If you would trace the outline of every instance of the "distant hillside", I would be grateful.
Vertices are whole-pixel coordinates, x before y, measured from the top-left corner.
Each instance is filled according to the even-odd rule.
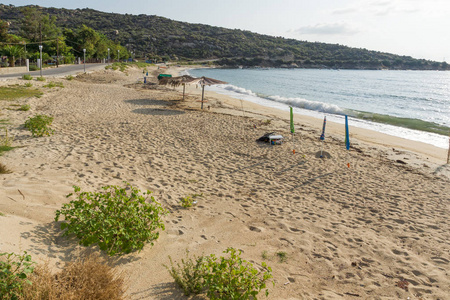
[[[213,59],[219,64],[232,67],[240,65],[247,66],[280,67],[327,68],[354,69],[393,69],[446,70],[450,69],[449,64],[414,58],[407,56],[402,56],[363,49],[353,48],[335,44],[315,43],[265,35],[239,30],[175,21],[165,18],[152,15],[136,15],[107,13],[89,9],[78,9],[74,10],[38,7],[42,12],[51,16],[56,16],[58,26],[72,29],[78,28],[83,24],[124,45],[138,57],[160,57],[164,59],[196,60]],[[22,17],[21,8],[10,5],[0,5],[0,19],[11,22],[10,29],[11,33],[18,33]]]

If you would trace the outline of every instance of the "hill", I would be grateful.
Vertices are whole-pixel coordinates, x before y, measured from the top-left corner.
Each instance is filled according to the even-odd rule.
[[[45,14],[56,17],[56,24],[61,27],[72,29],[78,28],[83,24],[90,27],[116,42],[126,46],[130,52],[134,52],[136,57],[147,58],[157,57],[167,60],[214,60],[221,65],[233,67],[240,65],[247,66],[278,67],[328,68],[353,69],[404,69],[427,70],[450,70],[448,64],[421,59],[415,59],[409,56],[403,56],[334,44],[302,41],[259,34],[247,31],[176,21],[154,15],[137,15],[108,13],[86,8],[73,10],[41,7],[35,6]],[[0,5],[0,19],[10,22],[10,32],[18,33],[23,15],[20,7],[9,5]]]

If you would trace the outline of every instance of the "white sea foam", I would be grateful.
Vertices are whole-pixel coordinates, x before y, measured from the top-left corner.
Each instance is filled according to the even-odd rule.
[[[320,102],[312,101],[300,98],[291,98],[279,96],[270,96],[266,98],[278,102],[284,103],[291,106],[320,112],[333,114],[344,115],[345,111],[338,106],[333,104],[329,104]]]

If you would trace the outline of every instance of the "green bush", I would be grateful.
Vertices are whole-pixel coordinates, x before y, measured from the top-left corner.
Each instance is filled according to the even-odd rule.
[[[166,229],[161,217],[167,213],[148,191],[141,195],[139,190],[133,187],[128,182],[125,187],[111,186],[102,187],[103,191],[98,193],[88,192],[82,192],[79,187],[74,186],[74,191],[77,199],[63,205],[62,209],[56,211],[55,222],[63,215],[65,220],[61,225],[61,229],[65,230],[63,235],[68,236],[73,233],[79,239],[81,245],[86,246],[96,244],[110,255],[129,253],[136,250],[141,250],[147,241],[153,243],[159,236],[157,229]],[[74,195],[70,193],[67,197]]]
[[[193,260],[188,257],[182,260],[182,265],[178,264],[175,267],[170,257],[171,268],[165,266],[175,281],[183,290],[185,295],[198,294],[206,290],[207,296],[211,299],[234,299],[238,300],[253,299],[257,299],[257,294],[266,287],[266,282],[272,278],[272,269],[262,262],[263,271],[259,271],[253,267],[253,264],[241,258],[241,251],[229,248],[223,253],[230,253],[230,258],[222,257],[218,258],[213,254],[208,257],[195,257]],[[268,296],[269,292],[266,288],[265,295]]]
[[[22,79],[27,80],[32,80],[33,77],[29,74],[24,74],[22,77]]]
[[[29,274],[33,273],[34,267],[34,262],[31,261],[31,257],[25,250],[22,256],[14,253],[0,253],[0,293],[1,299],[18,299],[22,294],[23,289],[25,284],[31,284],[27,278]]]
[[[214,254],[209,257],[205,279],[205,283],[207,287],[207,294],[210,299],[256,299],[256,295],[263,289],[266,288],[266,281],[272,278],[271,269],[263,261],[262,266],[266,271],[261,272],[254,268],[252,264],[240,257],[241,251],[237,251],[233,248],[229,248],[223,252],[231,254],[229,258],[221,257],[217,259]],[[264,293],[268,296],[268,290]]]
[[[30,82],[26,82],[28,83],[25,83],[25,87],[31,87],[34,85]]]
[[[71,75],[67,75],[69,76],[66,76],[66,80],[69,80],[70,81],[74,79],[75,78]]]
[[[30,116],[27,120],[24,125],[25,127],[26,128],[30,130],[32,134],[32,136],[41,137],[45,135],[49,136],[50,135],[54,133],[54,130],[50,128],[50,124],[51,125],[53,121],[53,117],[48,116],[44,115],[36,115],[36,116],[32,118]]]
[[[42,76],[35,78],[39,81],[43,81],[47,80],[43,77]]]

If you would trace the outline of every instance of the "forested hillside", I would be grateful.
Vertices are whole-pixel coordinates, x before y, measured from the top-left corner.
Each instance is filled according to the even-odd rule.
[[[140,58],[155,58],[167,60],[202,60],[213,59],[219,64],[227,66],[296,67],[313,68],[396,69],[427,69],[444,70],[449,69],[448,64],[421,59],[343,46],[334,44],[316,43],[263,35],[246,31],[176,21],[153,15],[136,15],[107,13],[90,9],[79,9],[75,10],[37,7],[42,13],[56,18],[56,24],[60,27],[71,30],[85,25],[104,35],[113,41],[125,46],[129,52]],[[10,23],[10,32],[19,34],[23,15],[21,8],[10,5],[0,5],[0,19]]]

